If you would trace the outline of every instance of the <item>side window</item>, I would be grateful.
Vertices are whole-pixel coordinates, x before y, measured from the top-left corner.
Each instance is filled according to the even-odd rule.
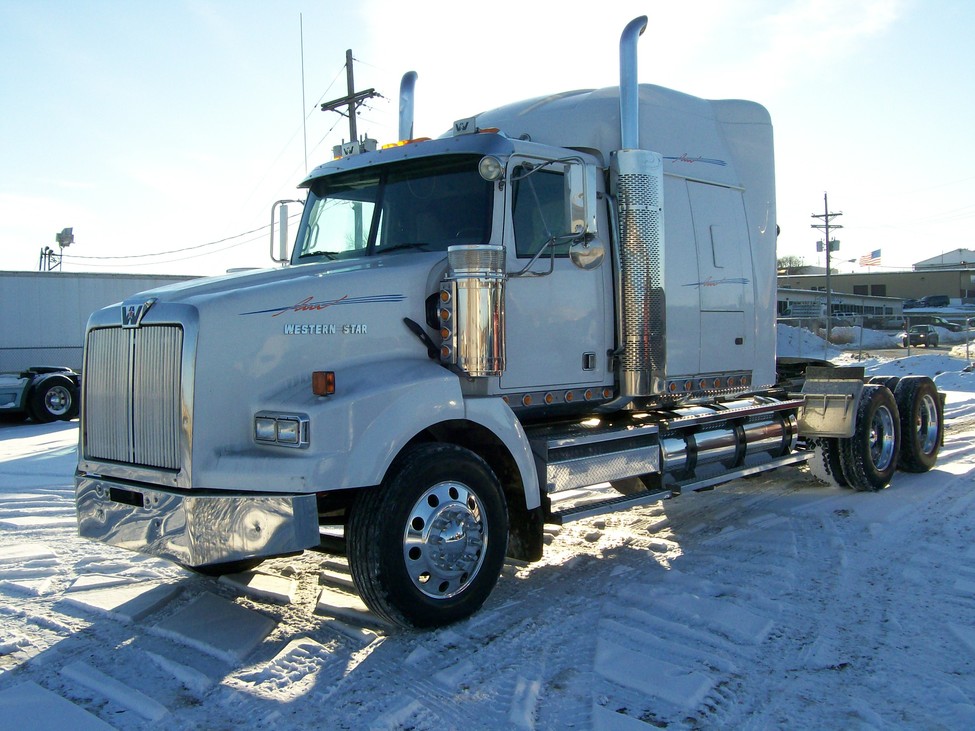
[[[561,237],[553,246],[556,256],[567,256],[569,245],[566,235],[569,231],[569,214],[566,208],[567,200],[565,175],[561,172],[547,169],[530,170],[522,166],[517,166],[514,171],[513,200],[512,211],[516,253],[519,258],[529,258],[535,256],[551,239]]]

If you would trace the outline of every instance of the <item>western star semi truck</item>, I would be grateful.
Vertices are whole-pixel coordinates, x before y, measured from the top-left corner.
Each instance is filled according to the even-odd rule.
[[[177,284],[148,292],[92,314],[86,336],[76,496],[80,535],[212,573],[245,569],[267,558],[313,549],[341,536],[361,599],[382,619],[408,626],[439,626],[473,614],[491,593],[506,556],[530,562],[541,558],[544,527],[648,503],[769,469],[804,465],[831,482],[859,490],[884,489],[898,468],[919,472],[933,467],[943,438],[943,399],[929,378],[865,379],[862,369],[776,361],[776,223],[772,129],[767,111],[754,102],[705,100],[636,81],[636,46],[647,18],[636,18],[621,34],[619,87],[574,91],[519,102],[458,121],[439,139],[412,139],[412,72],[403,78],[399,143],[376,150],[355,141],[343,146],[348,154],[316,168],[301,184],[307,195],[289,266]]]

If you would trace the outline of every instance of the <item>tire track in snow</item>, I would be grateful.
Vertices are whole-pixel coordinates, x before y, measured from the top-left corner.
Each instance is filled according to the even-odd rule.
[[[800,583],[796,529],[788,506],[797,490],[803,491],[803,483],[785,483],[771,479],[733,482],[723,494],[686,495],[666,504],[669,522],[666,538],[678,547],[663,573],[649,584],[626,582],[603,603],[603,617],[599,625],[601,654],[595,667],[605,682],[611,683],[603,694],[614,699],[616,705],[594,713],[594,718],[613,724],[625,718],[653,726],[677,728],[728,727],[748,716],[738,703],[740,685],[747,681],[748,668],[767,665],[783,629],[782,608],[771,596],[787,596]]]

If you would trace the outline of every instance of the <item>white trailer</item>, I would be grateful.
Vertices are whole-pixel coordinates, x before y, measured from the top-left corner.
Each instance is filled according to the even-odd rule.
[[[67,272],[9,272],[0,272],[0,372],[20,372],[36,366],[63,366],[77,371],[81,369],[86,324],[91,313],[141,291],[190,278],[185,276],[137,274]]]
[[[321,546],[323,534],[342,533],[357,591],[377,615],[404,625],[433,627],[476,612],[492,590],[506,555],[536,561],[543,549],[543,526],[651,502],[765,470],[810,462],[822,477],[861,491],[885,488],[898,467],[916,472],[932,468],[943,432],[942,397],[926,377],[866,383],[862,371],[775,361],[776,229],[772,129],[766,109],[746,101],[709,101],[635,82],[636,42],[647,20],[638,17],[622,33],[620,87],[571,92],[520,102],[458,121],[447,135],[349,155],[318,167],[302,184],[308,195],[289,267],[169,286],[93,314],[87,330],[76,498],[81,535],[211,572],[240,569],[264,558]],[[577,499],[580,492],[608,483],[616,492],[595,502]]]

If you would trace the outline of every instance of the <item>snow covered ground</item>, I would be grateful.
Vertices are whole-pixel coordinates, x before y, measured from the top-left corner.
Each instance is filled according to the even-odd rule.
[[[256,573],[221,582],[76,537],[71,479],[76,458],[77,424],[0,425],[0,728],[88,731],[96,729],[577,729],[734,728],[975,729],[975,374],[964,372],[967,360],[942,351],[888,362],[860,361],[870,373],[927,373],[948,393],[948,433],[938,468],[924,475],[901,474],[881,493],[860,493],[823,486],[802,470],[786,469],[624,513],[550,530],[544,561],[528,566],[509,565],[484,608],[467,621],[431,633],[391,630],[376,623],[347,591],[349,578],[341,559],[318,553],[267,562]]]

